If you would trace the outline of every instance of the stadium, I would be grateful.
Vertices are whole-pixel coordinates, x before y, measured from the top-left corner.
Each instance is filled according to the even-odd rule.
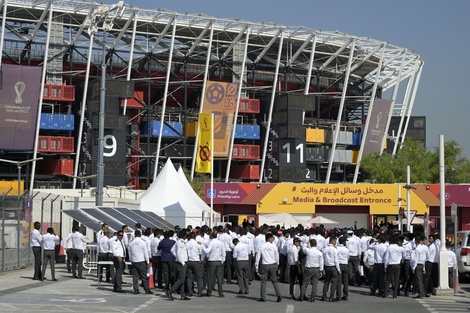
[[[321,31],[303,27],[293,27],[270,23],[257,23],[236,19],[223,19],[201,14],[182,14],[162,9],[148,10],[118,2],[112,6],[89,1],[43,1],[3,0],[2,5],[2,99],[7,93],[27,95],[19,86],[8,89],[12,72],[22,67],[25,75],[31,78],[40,101],[27,103],[29,111],[14,111],[3,99],[1,128],[4,139],[0,142],[1,158],[20,162],[33,159],[20,168],[20,176],[25,182],[24,189],[49,188],[77,188],[78,177],[93,176],[81,182],[88,188],[99,184],[147,189],[168,157],[191,172],[195,153],[198,113],[210,111],[214,116],[214,178],[226,182],[360,182],[359,162],[364,154],[381,151],[386,146],[394,152],[405,137],[424,62],[417,53],[376,39],[360,37],[336,31]],[[16,163],[1,162],[1,180],[10,180],[15,188],[18,167]],[[398,123],[394,137],[386,139],[392,118]],[[102,169],[103,179],[92,177]]]

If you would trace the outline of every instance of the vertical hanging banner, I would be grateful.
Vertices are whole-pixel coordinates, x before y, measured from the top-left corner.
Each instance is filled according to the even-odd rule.
[[[372,111],[368,115],[369,120],[370,118],[369,126],[366,134],[365,143],[363,150],[363,154],[364,156],[372,153],[379,152],[383,149],[382,145],[389,114],[392,103],[392,100],[379,99],[375,99]]]
[[[238,83],[233,83],[208,81],[206,87],[202,113],[214,114],[214,146],[213,157],[228,157],[234,122],[234,117],[237,101],[237,97],[239,85]]]
[[[195,171],[203,173],[211,173],[212,151],[213,130],[212,119],[212,114],[201,113],[199,116],[199,120],[198,124],[199,130],[199,137],[197,145],[197,150]]]
[[[3,64],[2,67],[3,84],[0,90],[0,150],[18,151],[33,150],[39,102],[41,83],[41,67],[25,66],[7,64]]]

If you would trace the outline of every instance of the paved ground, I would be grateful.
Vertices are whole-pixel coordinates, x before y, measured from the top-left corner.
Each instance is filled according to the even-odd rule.
[[[461,312],[467,312],[470,304],[470,298],[467,293],[446,297],[434,297],[418,300],[408,297],[389,298],[385,299],[370,296],[367,287],[351,287],[349,301],[342,301],[335,303],[317,301],[313,303],[307,302],[298,302],[288,299],[288,284],[281,284],[282,292],[285,297],[281,303],[276,303],[272,285],[268,283],[267,296],[267,302],[261,303],[256,301],[259,297],[259,281],[253,281],[249,295],[241,296],[237,294],[238,289],[237,285],[224,285],[225,298],[212,297],[208,298],[193,298],[189,301],[180,301],[177,296],[176,301],[169,301],[161,290],[155,289],[155,295],[132,295],[131,276],[124,275],[124,280],[127,284],[122,286],[127,293],[123,294],[112,293],[112,285],[104,283],[99,287],[95,272],[86,275],[86,280],[73,279],[65,269],[65,264],[57,264],[56,275],[59,281],[55,282],[47,280],[43,282],[32,280],[33,268],[0,273],[0,312],[81,312],[123,312],[142,313],[153,312],[157,309],[162,312],[189,312],[193,313],[202,312],[206,313],[229,309],[231,313],[240,312],[305,312],[313,309],[328,312],[346,312],[350,313],[377,312],[385,313],[408,312],[418,313]],[[46,277],[50,276],[51,271],[47,270]],[[322,288],[321,282],[318,289]]]

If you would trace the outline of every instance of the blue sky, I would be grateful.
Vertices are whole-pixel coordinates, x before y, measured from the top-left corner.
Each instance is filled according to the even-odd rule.
[[[399,0],[387,1],[369,0],[365,1],[339,0],[320,1],[316,0],[249,0],[226,1],[204,0],[176,0],[168,1],[126,0],[127,4],[142,8],[151,9],[163,8],[181,13],[201,13],[219,18],[238,18],[255,22],[273,22],[289,26],[303,26],[320,30],[336,30],[358,36],[366,36],[412,50],[421,55],[425,63],[412,115],[427,117],[427,148],[437,147],[439,134],[443,134],[446,141],[455,140],[464,150],[464,155],[470,159],[470,99],[465,95],[470,89],[470,30],[470,0],[441,1],[435,0]],[[118,2],[107,0],[108,4]]]

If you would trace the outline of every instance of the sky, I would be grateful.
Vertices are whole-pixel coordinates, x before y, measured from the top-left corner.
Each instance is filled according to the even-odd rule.
[[[348,34],[367,37],[387,42],[413,51],[420,54],[425,63],[414,105],[412,116],[427,116],[427,147],[432,150],[439,145],[439,135],[444,135],[445,141],[455,140],[463,150],[463,155],[470,159],[470,109],[470,99],[464,95],[470,90],[470,48],[470,0],[439,1],[435,0],[356,0],[288,0],[239,0],[235,1],[213,0],[174,0],[170,1],[126,0],[126,4],[133,5],[140,8],[153,9],[163,8],[180,13],[201,13],[219,18],[238,18],[254,22],[272,22],[288,26],[303,26],[313,29],[328,31],[338,30]],[[107,0],[108,5],[118,1]]]

